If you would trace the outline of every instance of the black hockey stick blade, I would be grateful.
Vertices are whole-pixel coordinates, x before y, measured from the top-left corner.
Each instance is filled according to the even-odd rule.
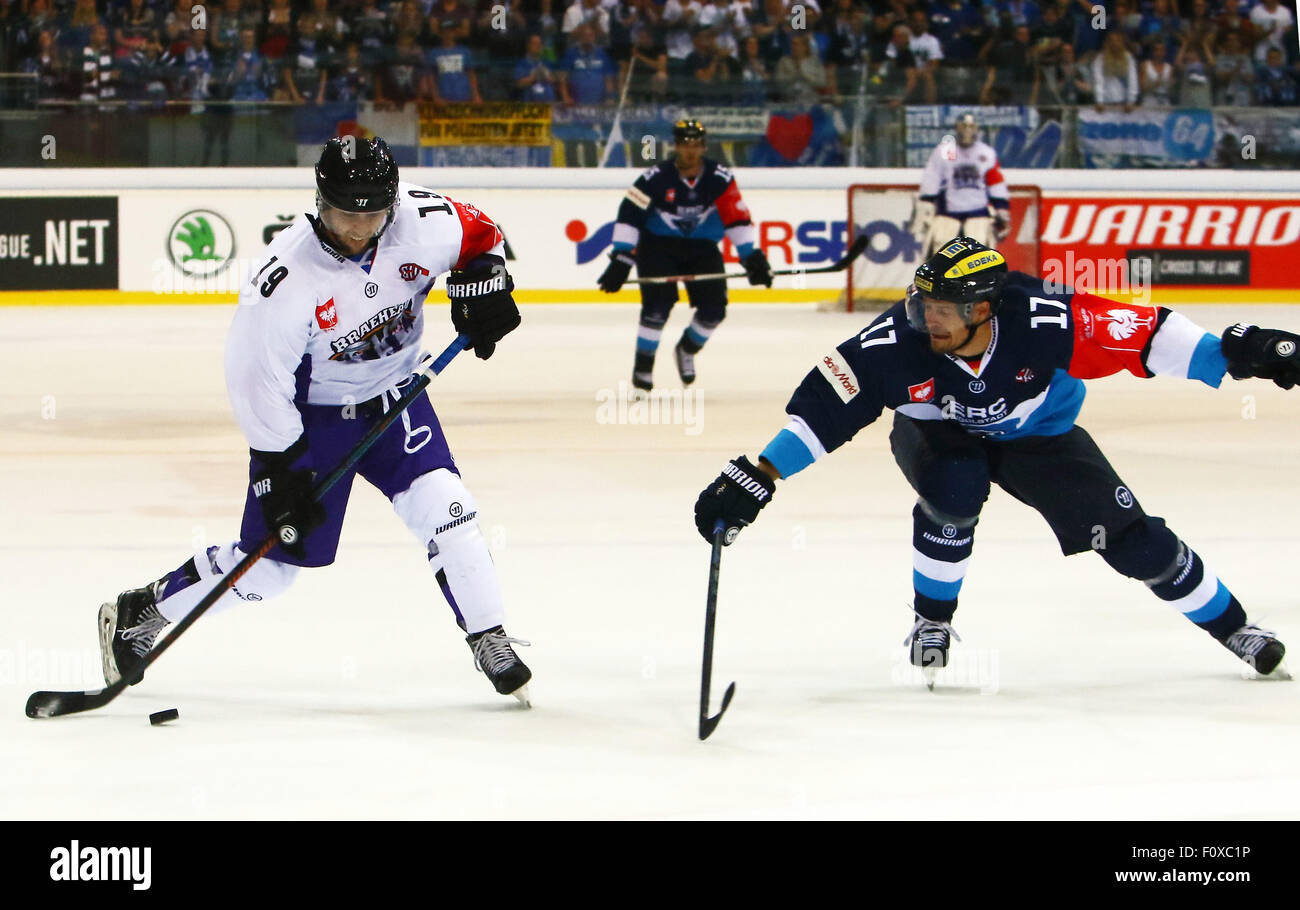
[[[101,707],[114,699],[126,685],[124,681],[120,681],[112,686],[93,691],[71,691],[67,692],[39,691],[32,694],[26,703],[26,715],[31,718],[51,717],[91,710]]]
[[[733,681],[724,692],[719,712],[712,717],[702,716],[699,723],[699,739],[703,741],[709,737],[717,726],[728,707],[734,695],[736,687]]]
[[[719,712],[710,717],[708,713],[710,695],[718,589],[719,584],[721,548],[734,540],[739,529],[726,529],[720,518],[715,526],[713,537],[708,588],[706,603],[706,617],[702,669],[702,675],[698,734],[701,741],[707,739],[717,726],[731,701],[735,691],[735,682],[730,683],[724,694]]]
[[[132,681],[141,678],[146,670],[205,612],[279,542],[278,534],[272,533],[221,578],[213,588],[182,618],[162,641],[147,654],[131,679],[123,678],[101,690],[60,692],[42,691],[32,693],[27,702],[25,712],[29,718],[54,717],[96,709],[114,700]],[[459,334],[436,359],[421,366],[417,380],[380,420],[376,422],[340,463],[313,488],[312,497],[318,502],[364,455],[387,429],[424,391],[433,377],[439,374],[470,342],[469,335]]]

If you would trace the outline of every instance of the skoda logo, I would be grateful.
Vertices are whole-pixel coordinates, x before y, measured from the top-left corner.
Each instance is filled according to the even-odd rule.
[[[949,523],[942,526],[942,533],[945,538],[953,539],[957,533],[957,529],[954,524]]]
[[[452,502],[449,508],[449,513],[452,518],[459,518],[463,513],[463,506],[458,502]]]
[[[1276,352],[1279,356],[1288,357],[1295,352],[1296,347],[1294,342],[1287,340],[1283,340],[1278,342],[1275,348]]]
[[[215,275],[227,267],[235,255],[235,240],[233,230],[225,218],[214,211],[205,209],[190,210],[178,218],[170,228],[166,240],[166,246],[169,259],[177,269],[186,275],[201,277]]]
[[[1134,503],[1134,497],[1126,487],[1121,485],[1115,490],[1115,498],[1117,503],[1123,508],[1127,509],[1132,507]]]
[[[969,383],[968,387],[971,392],[977,394],[984,392],[986,388],[986,384],[983,380],[975,379]]]
[[[377,283],[369,282],[365,285],[364,292],[366,297],[371,298],[375,297],[379,289]]]

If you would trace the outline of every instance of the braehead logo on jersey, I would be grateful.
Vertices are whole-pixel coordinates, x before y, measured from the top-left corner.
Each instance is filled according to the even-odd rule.
[[[759,245],[774,265],[787,264],[793,267],[836,262],[847,250],[847,222],[810,220],[797,223],[782,221],[756,221]],[[591,233],[582,219],[573,219],[565,225],[565,235],[576,247],[576,263],[582,265],[597,259],[612,243],[614,222],[605,222]],[[910,233],[905,232],[897,238],[891,238],[878,249],[869,246],[863,255],[873,261],[885,262],[905,252],[909,259],[915,258],[920,246]]]
[[[328,301],[316,307],[316,319],[319,326],[322,330],[328,331],[337,327],[338,323],[338,314],[334,298],[330,298]]]
[[[401,278],[407,281],[413,281],[420,277],[430,275],[429,270],[414,262],[409,262],[402,264],[399,268],[399,274]]]
[[[933,401],[935,393],[935,382],[932,377],[924,382],[914,385],[908,386],[908,395],[910,401],[920,403],[928,403]]]
[[[235,241],[234,232],[227,220],[213,210],[198,209],[189,211],[177,218],[169,230],[166,243],[168,256],[173,265],[183,273],[190,276],[211,276],[223,271],[235,256]]]
[[[818,369],[835,390],[837,394],[844,403],[851,401],[860,391],[860,386],[857,378],[849,365],[837,353],[825,355],[818,364]]]

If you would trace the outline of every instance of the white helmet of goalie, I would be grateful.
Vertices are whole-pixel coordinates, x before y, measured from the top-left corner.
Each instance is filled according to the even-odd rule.
[[[979,125],[973,113],[965,113],[958,118],[954,127],[958,144],[964,148],[970,147],[979,138]]]

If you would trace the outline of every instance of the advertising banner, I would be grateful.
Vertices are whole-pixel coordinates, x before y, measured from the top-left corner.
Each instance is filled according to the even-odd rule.
[[[118,200],[116,196],[71,197],[53,196],[0,198],[0,286],[5,290],[117,289],[119,280],[118,263]]]
[[[1299,286],[1295,264],[1296,243],[1300,241],[1300,197],[1277,194],[1172,194],[1132,196],[1054,193],[1043,197],[1041,257],[1066,264],[1066,283],[1078,284],[1078,272],[1099,262],[1126,263],[1131,274],[1148,276],[1152,286],[1190,286],[1289,289]]]
[[[1081,106],[1078,113],[1078,142],[1085,166],[1096,168],[1133,167],[1191,167],[1208,166],[1215,160],[1217,139],[1214,114],[1208,109],[1182,108],[1139,108],[1131,112],[1112,109],[1097,110]]]
[[[532,104],[508,102],[490,102],[482,104],[419,104],[419,137],[421,146],[548,146],[551,140],[551,106],[547,104]]]

